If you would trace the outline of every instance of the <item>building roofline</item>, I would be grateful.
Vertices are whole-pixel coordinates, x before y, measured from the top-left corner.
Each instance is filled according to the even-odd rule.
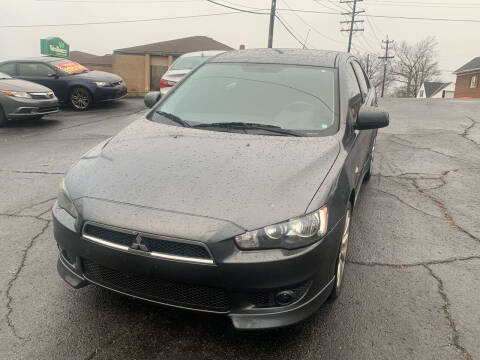
[[[467,69],[461,71],[459,70],[453,72],[453,74],[458,75],[462,75],[467,74],[472,72],[476,72],[480,71],[480,66],[479,68]]]
[[[114,54],[135,55],[143,55],[148,54],[158,56],[180,56],[186,53],[182,52],[170,52],[154,51],[140,50],[142,51],[136,50],[114,50],[113,52]]]

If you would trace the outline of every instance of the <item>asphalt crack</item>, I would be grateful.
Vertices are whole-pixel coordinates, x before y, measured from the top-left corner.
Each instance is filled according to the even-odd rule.
[[[14,212],[8,215],[14,216],[12,215],[18,215],[22,212],[26,210],[28,210],[36,206],[41,205],[54,200],[58,197],[57,196],[44,200],[40,201],[40,202],[29,205]],[[32,217],[36,218],[40,215]]]
[[[387,176],[379,174],[373,176],[395,179],[404,179],[409,181],[418,193],[432,202],[441,210],[446,221],[453,227],[457,229],[475,241],[480,242],[480,239],[456,223],[450,214],[445,204],[439,199],[427,192],[427,190],[439,189],[447,184],[445,178],[449,173],[461,171],[467,169],[461,168],[452,170],[445,171],[439,174],[408,173],[406,173],[395,175]],[[438,179],[442,182],[439,186],[427,189],[422,188],[417,181],[420,180],[431,180],[434,179]],[[407,203],[398,197],[385,191],[375,188],[377,190],[393,196],[406,205],[425,214],[428,214],[421,210]],[[396,183],[410,190],[412,190],[404,184],[397,182]],[[423,175],[429,176],[427,178]],[[429,214],[427,215],[434,216]]]
[[[441,209],[445,219],[449,222],[451,226],[457,229],[462,232],[475,241],[480,242],[480,239],[475,236],[462,227],[456,223],[450,214],[444,203],[437,198],[430,194],[420,187],[415,179],[410,179],[412,184],[420,194],[427,198],[434,203]]]
[[[398,145],[418,150],[426,150],[447,157],[457,160],[461,159],[455,156],[438,151],[431,148],[425,147],[421,147],[413,145],[412,143],[408,141],[403,139],[396,135],[392,135],[390,138],[390,141]],[[396,138],[402,142],[396,141],[392,138]],[[410,143],[408,144],[404,143],[405,141]]]
[[[389,192],[376,188],[371,188],[375,191],[377,191],[386,195],[390,196],[394,198],[398,201],[414,210],[415,210],[425,215],[439,219],[441,219],[441,217],[433,215],[428,213],[423,210],[416,207],[403,200],[398,196]]]
[[[33,174],[52,175],[64,175],[64,172],[57,172],[39,171],[30,171],[16,170],[4,169],[0,169],[0,172],[9,174],[10,173],[29,174]]]
[[[465,359],[469,360],[473,360],[472,356],[468,352],[460,343],[459,335],[456,326],[455,322],[449,310],[450,304],[449,300],[445,291],[443,282],[439,276],[435,274],[433,270],[427,265],[423,265],[429,272],[432,277],[437,281],[438,285],[438,291],[443,301],[443,308],[444,314],[449,323],[450,328],[452,333],[452,341],[457,350],[461,352]]]
[[[478,122],[470,117],[468,116],[465,117],[470,120],[472,123],[467,127],[465,129],[462,133],[458,134],[462,137],[473,143],[474,145],[479,146],[480,144],[478,143],[474,140],[468,137],[468,133]]]
[[[7,284],[7,288],[5,293],[7,300],[6,309],[7,307],[7,313],[5,316],[6,321],[9,328],[12,332],[15,337],[21,340],[26,340],[18,334],[14,324],[11,318],[11,315],[13,311],[12,303],[13,297],[10,292],[15,282],[18,278],[22,271],[25,265],[28,255],[29,251],[33,246],[36,239],[43,235],[49,226],[52,220],[47,220],[36,217],[33,217],[39,220],[45,222],[43,228],[35,235],[31,238],[27,246],[24,250],[19,266],[13,274],[13,276]]]
[[[455,262],[459,262],[473,260],[480,260],[480,255],[473,255],[475,256],[461,257],[456,257],[439,260],[434,260],[418,262],[409,263],[401,264],[383,263],[377,262],[370,262],[351,260],[347,260],[347,264],[348,263],[356,265],[373,267],[377,266],[384,267],[398,268],[402,269],[403,268],[416,267],[423,266],[436,265],[447,264]]]

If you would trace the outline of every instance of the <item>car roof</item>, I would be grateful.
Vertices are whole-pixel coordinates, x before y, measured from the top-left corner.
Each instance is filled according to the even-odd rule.
[[[201,51],[186,53],[180,56],[182,58],[187,57],[206,56],[212,56],[220,54],[226,52],[222,50],[221,51],[217,50],[207,50],[205,51]]]
[[[1,63],[14,62],[46,62],[48,63],[61,60],[67,61],[71,61],[69,59],[57,57],[43,56],[41,57],[33,57],[18,59],[13,59],[4,61]]]
[[[209,62],[222,63],[229,63],[236,62],[284,64],[307,65],[333,68],[337,67],[337,58],[340,56],[345,56],[349,54],[336,51],[309,49],[289,49],[264,48],[260,49],[254,49],[230,51],[217,56],[209,60]]]

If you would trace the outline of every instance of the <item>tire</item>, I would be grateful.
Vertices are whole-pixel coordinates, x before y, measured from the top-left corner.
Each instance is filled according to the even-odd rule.
[[[87,110],[92,104],[92,97],[90,93],[86,88],[82,87],[74,87],[70,92],[69,99],[70,103],[74,109],[82,111]]]
[[[2,127],[6,125],[7,123],[7,118],[1,106],[0,107],[0,127]]]
[[[330,295],[330,299],[335,299],[340,295],[343,285],[344,269],[346,258],[348,243],[350,233],[351,223],[352,205],[349,200],[346,210],[345,215],[344,228],[340,242],[335,268],[335,273],[334,286]]]

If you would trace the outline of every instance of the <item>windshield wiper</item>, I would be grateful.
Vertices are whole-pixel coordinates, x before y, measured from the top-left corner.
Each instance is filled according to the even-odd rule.
[[[174,122],[183,126],[184,127],[192,127],[192,125],[186,121],[177,116],[173,114],[157,110],[154,112]]]
[[[231,122],[220,122],[216,123],[204,123],[192,126],[195,128],[207,128],[214,127],[227,128],[240,129],[263,130],[284,135],[301,137],[301,135],[296,132],[292,130],[282,128],[278,126],[272,125],[263,124],[255,123]]]

